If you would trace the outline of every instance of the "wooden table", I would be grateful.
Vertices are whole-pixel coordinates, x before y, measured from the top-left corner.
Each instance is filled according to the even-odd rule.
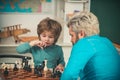
[[[4,74],[4,70],[0,70],[1,76],[2,79],[3,77],[3,80],[59,80],[59,77],[54,77],[56,78],[50,77],[43,77],[45,76],[40,77],[35,74],[34,73],[33,69],[32,72],[24,71],[26,70],[21,69],[17,71],[13,71],[12,68],[10,71],[9,69],[9,73],[6,77]]]

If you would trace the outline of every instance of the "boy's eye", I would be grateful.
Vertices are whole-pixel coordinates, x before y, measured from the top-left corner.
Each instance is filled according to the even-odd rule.
[[[49,38],[54,38],[54,36],[49,36]]]
[[[41,35],[44,37],[46,37],[46,35]]]
[[[46,36],[48,35],[40,35],[43,37],[48,37]],[[54,36],[48,36],[49,38],[54,38]]]

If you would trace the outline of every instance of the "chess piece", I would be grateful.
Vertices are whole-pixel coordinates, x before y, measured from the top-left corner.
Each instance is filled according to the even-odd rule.
[[[37,76],[42,77],[42,73],[43,72],[39,71],[37,72]]]
[[[9,72],[7,66],[4,71],[4,75],[7,76],[8,76]]]
[[[39,71],[43,71],[45,66],[44,60],[40,65],[39,63],[39,67],[38,65],[39,68]]]
[[[44,71],[48,71],[47,64],[47,60],[45,58],[44,62],[45,64]]]
[[[22,62],[19,60],[17,64],[18,68],[21,69],[22,67]]]
[[[15,62],[14,66],[13,71],[18,71],[17,64]]]
[[[35,66],[34,70],[34,74],[35,74],[40,77],[42,77],[42,74],[40,66],[38,65],[39,66]]]
[[[1,68],[4,69],[6,68],[6,64],[4,63],[2,63]]]
[[[48,75],[49,71],[47,70],[49,70],[47,66],[47,59],[45,59],[44,62],[45,66],[44,67],[44,77],[48,77]]]
[[[25,65],[24,65],[23,69],[27,71],[28,67],[29,69],[28,60],[26,56],[24,60]]]
[[[61,77],[62,72],[61,72],[58,70],[53,69],[52,77],[54,78],[57,77]]]
[[[37,74],[38,68],[37,70],[37,66],[35,66],[34,70],[34,74]]]
[[[55,71],[56,77],[61,77],[61,75],[62,73],[58,70]]]
[[[22,60],[22,67],[26,66],[25,65],[25,63],[27,59],[27,57],[23,57]]]
[[[30,65],[28,65],[27,70],[29,72],[33,71],[32,70]]]
[[[43,62],[36,66],[35,66],[34,70],[34,74],[37,74],[37,76],[42,77],[42,73],[45,65],[44,62],[43,60]]]

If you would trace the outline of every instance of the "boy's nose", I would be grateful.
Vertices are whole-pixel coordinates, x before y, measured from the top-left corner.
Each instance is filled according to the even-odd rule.
[[[48,41],[50,39],[47,37],[46,36],[45,41]]]

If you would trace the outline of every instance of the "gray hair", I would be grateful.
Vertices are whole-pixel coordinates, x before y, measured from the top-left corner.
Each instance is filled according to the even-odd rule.
[[[86,12],[82,11],[84,12],[79,12],[74,15],[68,22],[67,26],[70,27],[72,27],[73,31],[76,32],[76,33],[81,31],[82,29],[84,31],[86,36],[89,36],[99,34],[100,30],[99,27],[99,23],[97,18],[93,13],[89,12]]]

